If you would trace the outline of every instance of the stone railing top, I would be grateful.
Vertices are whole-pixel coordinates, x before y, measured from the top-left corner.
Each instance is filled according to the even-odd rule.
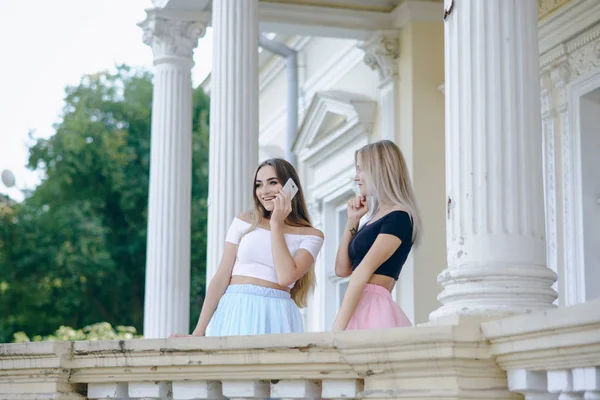
[[[506,369],[547,370],[600,366],[600,299],[573,306],[502,319],[483,323],[482,328],[484,335],[491,342],[491,351],[499,365]]]
[[[496,388],[505,380],[503,373],[492,360],[478,323],[467,326],[428,326],[389,330],[225,337],[213,337],[84,342],[0,344],[0,399],[5,378],[10,379],[11,387],[24,393],[34,389],[29,382],[42,379],[66,382],[74,388],[81,384],[127,383],[131,387],[134,382],[237,381],[267,381],[271,382],[291,380],[324,383],[357,381],[369,393],[385,392],[387,396],[398,397],[395,391],[404,391],[410,381],[414,391],[435,397],[457,388],[454,380],[441,380],[436,386],[426,382],[451,375],[459,368],[461,373],[474,379],[486,379]]]
[[[219,388],[216,392],[225,395],[247,387],[264,390],[270,389],[271,397],[290,398],[290,389],[296,398],[309,389],[321,397],[443,398],[451,394],[457,398],[508,398],[505,370],[541,371],[600,366],[600,300],[581,305],[481,323],[481,319],[460,318],[447,324],[431,324],[410,328],[383,330],[227,337],[201,337],[112,341],[55,342],[0,344],[0,399],[41,398],[73,398],[107,398],[106,393],[128,392],[132,398],[147,397],[146,390],[182,392],[194,386],[193,390]]]

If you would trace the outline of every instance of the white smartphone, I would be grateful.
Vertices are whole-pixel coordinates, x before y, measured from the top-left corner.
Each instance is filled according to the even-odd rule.
[[[292,178],[289,178],[285,185],[284,184],[283,191],[285,192],[290,196],[290,200],[292,200],[299,190],[296,184],[293,180]]]

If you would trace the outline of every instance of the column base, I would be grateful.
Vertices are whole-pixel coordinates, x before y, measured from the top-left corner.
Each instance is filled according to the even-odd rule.
[[[556,307],[553,303],[557,297],[557,293],[551,288],[557,277],[555,273],[544,266],[534,265],[511,265],[501,264],[493,265],[489,265],[451,267],[445,270],[438,276],[438,281],[444,289],[437,299],[444,305],[430,314],[430,320],[435,321],[449,318],[460,315],[481,317],[491,319],[512,315],[525,314]]]

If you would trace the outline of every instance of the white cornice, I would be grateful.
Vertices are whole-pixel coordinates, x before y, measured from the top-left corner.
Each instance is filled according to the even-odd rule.
[[[577,0],[569,3],[553,15],[543,20],[539,24],[539,48],[540,54],[545,54],[546,52],[553,51],[555,47],[569,40],[587,28],[600,21],[600,1],[596,0]]]
[[[559,45],[541,55],[540,60],[540,66],[543,70],[547,68],[570,59],[570,63],[574,64],[578,61],[573,59],[572,55],[596,40],[600,37],[600,23],[591,28],[578,32],[578,35],[560,43]],[[588,55],[595,55],[593,52]],[[587,53],[584,51],[582,55]]]
[[[299,5],[275,3],[266,3],[260,2],[260,30],[307,36],[314,36],[350,38],[365,40],[375,31],[392,28],[392,20],[391,13],[341,9],[330,7]]]

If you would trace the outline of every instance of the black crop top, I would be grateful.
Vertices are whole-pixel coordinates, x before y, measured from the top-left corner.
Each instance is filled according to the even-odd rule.
[[[400,247],[373,273],[392,277],[397,281],[401,270],[412,248],[412,236],[413,226],[411,218],[407,212],[399,210],[395,210],[387,214],[373,223],[369,223],[364,226],[358,231],[349,244],[349,257],[352,263],[352,270],[356,269],[374,243],[379,234],[390,234],[396,236],[402,241]]]

